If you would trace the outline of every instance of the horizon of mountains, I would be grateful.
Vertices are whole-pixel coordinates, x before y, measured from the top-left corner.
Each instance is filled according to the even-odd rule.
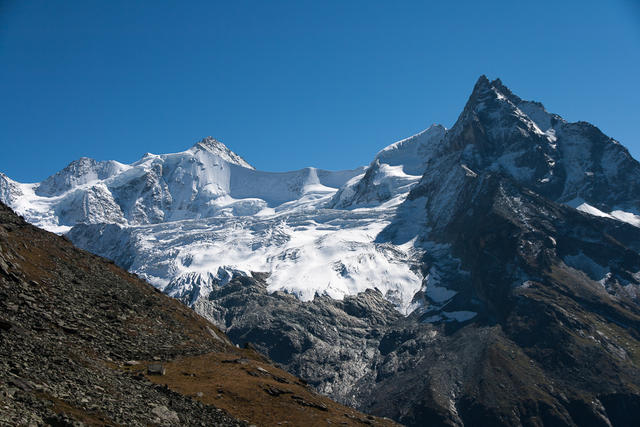
[[[485,424],[524,425],[624,425],[640,413],[639,351],[640,221],[640,165],[621,144],[586,122],[569,123],[537,102],[522,100],[499,81],[481,76],[452,129],[437,125],[381,150],[368,166],[339,172],[310,168],[281,173],[260,172],[210,136],[182,153],[147,155],[130,165],[82,158],[38,184],[21,184],[0,173],[0,199],[32,224],[66,236],[77,246],[107,258],[188,305],[222,329],[236,345],[249,343],[288,371],[305,379],[317,390],[345,404],[410,425],[480,425]]]

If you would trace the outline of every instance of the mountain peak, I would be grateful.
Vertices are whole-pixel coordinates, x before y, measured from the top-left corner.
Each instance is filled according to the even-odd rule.
[[[551,116],[540,103],[525,101],[515,94],[498,78],[491,81],[483,74],[477,81],[469,98],[462,112],[452,129],[455,135],[463,129],[466,123],[480,120],[484,126],[499,132],[519,126],[525,129],[537,126],[541,129],[546,131],[551,125]],[[558,115],[555,120],[562,120]],[[532,130],[537,133],[541,130]]]
[[[211,136],[206,136],[197,142],[193,145],[192,149],[196,150],[200,149],[200,150],[204,149],[205,150],[214,152],[219,151],[225,151],[223,152],[231,151],[224,144]]]
[[[521,121],[531,121],[543,132],[547,131],[556,123],[565,121],[562,117],[548,112],[542,103],[536,101],[524,100],[514,93],[498,78],[491,81],[483,74],[477,81],[460,117],[466,120],[479,114],[486,113],[492,110],[494,119],[500,117],[504,118],[511,115],[519,117]],[[526,123],[524,127],[529,127]],[[500,113],[496,112],[501,109]]]
[[[489,96],[493,98],[497,98],[501,100],[505,99],[517,105],[523,100],[513,93],[508,87],[504,85],[500,78],[497,78],[491,81],[483,74],[478,79],[474,87],[471,95],[469,101],[473,103],[479,102]]]
[[[198,141],[191,149],[192,152],[205,151],[214,154],[231,163],[250,169],[256,169],[243,159],[243,158],[232,151],[221,142],[211,136],[207,136]]]
[[[522,99],[516,95],[506,86],[502,82],[500,78],[497,78],[491,82],[491,86],[499,93],[504,96],[510,101],[516,105],[523,101]]]
[[[473,92],[475,92],[482,89],[487,88],[491,86],[491,83],[485,74],[482,74],[475,83]]]

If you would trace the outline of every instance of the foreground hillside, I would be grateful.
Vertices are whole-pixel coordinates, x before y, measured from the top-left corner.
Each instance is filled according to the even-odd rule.
[[[217,328],[185,306],[106,260],[75,248],[68,240],[28,224],[0,203],[0,425],[19,425],[38,424],[67,425],[77,422],[93,425],[218,425],[223,426],[292,424],[297,425],[326,425],[330,423],[354,425],[393,425],[390,421],[375,419],[338,404],[310,390],[304,382],[275,367],[253,350],[236,348]],[[152,375],[153,370],[164,370],[164,375]]]

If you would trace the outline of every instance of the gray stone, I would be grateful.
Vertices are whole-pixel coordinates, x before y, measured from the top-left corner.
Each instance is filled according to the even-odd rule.
[[[151,412],[157,419],[156,423],[163,425],[180,425],[180,420],[177,413],[169,409],[163,405],[155,405],[151,411]]]
[[[149,364],[147,368],[147,373],[150,375],[165,375],[166,371],[164,365],[160,364]]]

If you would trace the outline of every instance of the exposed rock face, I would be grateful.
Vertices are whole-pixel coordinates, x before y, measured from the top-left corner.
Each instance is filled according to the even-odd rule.
[[[637,282],[637,273],[640,269],[640,229],[614,220],[596,218],[546,200],[494,174],[469,179],[464,210],[454,211],[450,223],[427,237],[447,242],[447,256],[459,261],[460,270],[448,270],[437,262],[425,258],[425,268],[439,271],[439,280],[454,295],[447,300],[431,300],[427,293],[425,307],[404,318],[375,290],[337,301],[322,296],[304,304],[291,295],[268,292],[259,278],[237,278],[197,302],[194,308],[224,329],[235,343],[250,342],[289,370],[306,378],[319,390],[339,400],[410,425],[510,425],[543,423],[550,425],[600,424],[629,425],[640,407],[639,333],[640,309],[624,288]],[[612,266],[604,281],[594,281],[586,271],[569,266],[563,260],[578,250],[595,263]]]
[[[459,164],[464,164],[474,171],[492,171],[504,174],[549,199],[565,203],[575,200],[585,201],[603,211],[609,212],[618,208],[638,212],[640,208],[640,165],[620,143],[602,133],[597,127],[585,122],[569,123],[557,115],[548,113],[540,103],[522,100],[505,87],[499,79],[491,82],[483,76],[478,81],[459,119],[449,132],[438,156],[433,156],[433,161],[440,161],[449,156],[457,158]]]
[[[223,287],[213,291],[208,299],[199,299],[193,308],[225,329],[230,339],[237,343],[249,343],[292,372],[296,372],[320,391],[348,404],[362,404],[361,400],[352,396],[358,389],[357,384],[374,384],[377,373],[370,368],[376,363],[380,353],[378,348],[385,333],[394,324],[404,319],[378,291],[370,290],[353,297],[347,297],[342,301],[320,296],[311,302],[302,302],[293,296],[282,292],[269,293],[261,280],[239,276]]]

